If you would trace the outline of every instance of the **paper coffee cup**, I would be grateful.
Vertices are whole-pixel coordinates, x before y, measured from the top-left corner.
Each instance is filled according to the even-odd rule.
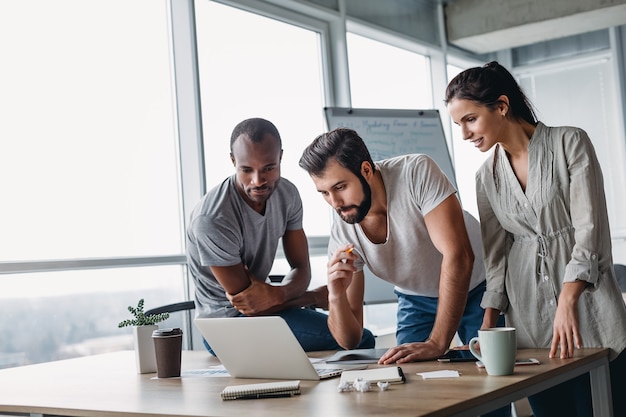
[[[154,342],[156,358],[157,372],[158,378],[180,377],[181,369],[182,341],[182,337],[183,331],[179,328],[166,328],[153,330],[152,337]]]

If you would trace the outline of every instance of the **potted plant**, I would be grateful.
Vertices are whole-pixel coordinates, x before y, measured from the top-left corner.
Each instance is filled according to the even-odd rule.
[[[144,299],[140,299],[136,307],[129,306],[128,310],[135,318],[124,320],[118,324],[119,328],[133,326],[134,347],[137,367],[137,372],[141,374],[146,373],[156,372],[156,362],[154,344],[152,338],[152,332],[158,328],[158,323],[169,318],[169,313],[163,313],[146,315],[144,312]]]

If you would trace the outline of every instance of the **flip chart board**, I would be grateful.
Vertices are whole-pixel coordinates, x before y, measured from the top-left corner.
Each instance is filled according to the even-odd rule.
[[[362,137],[366,144],[374,161],[410,153],[423,153],[431,157],[440,167],[456,187],[456,178],[438,110],[375,109],[360,109],[333,107],[328,107],[324,109],[329,130],[341,127],[353,129]]]
[[[452,183],[457,187],[455,175],[438,110],[374,109],[363,109],[332,107],[324,108],[327,123],[329,131],[341,127],[349,128],[356,131],[366,144],[374,161],[405,154],[416,153],[426,154],[432,158],[444,172]],[[392,303],[397,301],[393,285],[375,276],[365,266],[364,273],[366,282],[365,287],[364,304]]]

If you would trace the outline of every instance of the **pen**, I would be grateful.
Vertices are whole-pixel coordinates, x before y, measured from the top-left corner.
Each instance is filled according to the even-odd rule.
[[[343,252],[346,253],[352,253],[354,249],[354,247],[352,247],[347,249]],[[345,259],[341,259],[341,262],[345,264],[349,260]]]
[[[403,383],[406,382],[406,377],[401,367],[397,367],[399,375],[400,376]]]

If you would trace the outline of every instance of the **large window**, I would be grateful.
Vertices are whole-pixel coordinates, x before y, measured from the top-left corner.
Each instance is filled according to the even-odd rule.
[[[17,366],[133,348],[131,328],[119,329],[116,325],[124,319],[132,318],[126,306],[136,306],[139,299],[144,297],[147,308],[178,301],[182,298],[182,280],[176,278],[181,276],[182,266],[160,266],[156,267],[145,267],[30,273],[1,276],[3,289],[0,293],[0,333],[0,368]],[[182,327],[182,317],[171,317],[170,326]]]
[[[0,209],[0,274],[0,315],[0,366],[10,366],[105,350],[133,347],[129,329],[119,330],[116,324],[127,315],[126,307],[144,296],[148,307],[183,297],[182,266],[82,269],[82,261],[181,254],[183,250],[171,82],[166,1],[147,0],[80,1],[76,0],[28,0],[0,2],[0,47],[3,59],[0,106],[0,186],[3,202]],[[71,271],[58,266],[58,262],[73,262]],[[33,267],[34,261],[46,260],[46,266]]]
[[[171,94],[165,2],[145,0],[93,2],[29,1],[0,3],[0,33],[3,45],[3,75],[0,79],[2,122],[0,126],[0,173],[4,202],[0,219],[0,256],[2,260],[52,259],[181,253],[178,188]],[[142,21],[142,31],[135,30],[138,21]]]
[[[429,66],[429,61],[426,56],[348,32],[347,37],[352,107],[357,108],[425,109],[433,109],[433,96]]]

